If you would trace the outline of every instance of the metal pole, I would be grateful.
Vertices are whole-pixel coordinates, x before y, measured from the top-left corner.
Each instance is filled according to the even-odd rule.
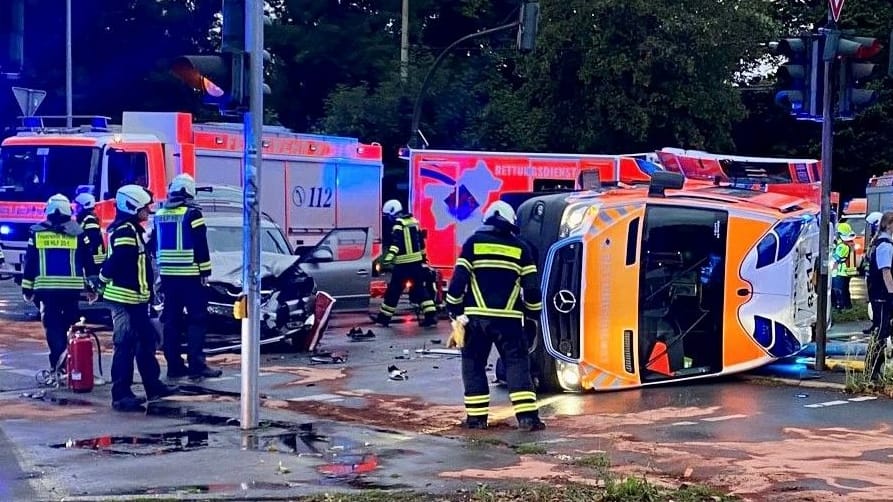
[[[72,59],[72,11],[71,0],[66,0],[66,114],[67,118],[66,121],[67,127],[72,127],[73,104],[72,103],[72,74],[73,70]]]
[[[829,297],[828,283],[829,279],[830,232],[830,199],[832,175],[833,131],[831,74],[833,66],[833,60],[825,60],[823,80],[824,86],[822,116],[822,149],[821,154],[822,170],[821,189],[822,187],[819,250],[821,263],[818,288],[817,317],[817,323],[815,337],[816,348],[815,369],[822,372],[825,368],[825,361],[828,320],[827,316]],[[829,13],[829,27],[833,29],[833,22]],[[829,37],[825,34],[826,42]]]
[[[408,75],[409,53],[409,4],[410,0],[403,0],[402,7],[401,49],[401,81],[406,82]]]
[[[259,234],[260,218],[258,194],[262,159],[263,93],[263,0],[247,0],[245,7],[245,33],[246,51],[250,56],[250,67],[247,73],[250,84],[249,112],[244,114],[244,149],[245,157],[243,183],[244,191],[244,216],[247,231],[243,238],[243,290],[246,294],[248,311],[247,319],[242,319],[241,342],[241,406],[240,429],[252,429],[257,427],[259,410],[258,379],[260,352],[260,245]]]

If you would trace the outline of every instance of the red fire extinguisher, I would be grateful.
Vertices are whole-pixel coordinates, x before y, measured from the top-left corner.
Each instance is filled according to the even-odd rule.
[[[70,328],[68,334],[68,347],[67,370],[69,388],[75,392],[91,392],[94,386],[93,357],[93,342],[97,344],[97,351],[101,351],[97,335],[85,325],[85,318],[81,317],[80,322]],[[100,375],[101,373],[101,354],[100,356]]]

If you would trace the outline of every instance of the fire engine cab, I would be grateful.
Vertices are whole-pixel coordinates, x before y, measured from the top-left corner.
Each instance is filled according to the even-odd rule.
[[[243,137],[241,124],[215,123],[197,124],[185,113],[124,112],[121,126],[110,125],[106,117],[70,117],[82,123],[75,127],[51,127],[51,121],[69,117],[25,117],[18,134],[3,141],[0,150],[0,238],[8,263],[19,270],[29,234],[29,226],[44,219],[45,200],[58,192],[72,199],[81,192],[91,192],[97,199],[96,211],[105,229],[114,217],[114,196],[120,186],[132,183],[145,185],[159,202],[165,196],[168,182],[179,173],[191,173],[198,183],[242,187]],[[312,246],[335,228],[368,228],[374,243],[380,243],[382,152],[379,144],[362,144],[357,139],[330,136],[298,134],[281,127],[264,126],[260,192],[261,210],[271,216],[283,229],[293,246]]]

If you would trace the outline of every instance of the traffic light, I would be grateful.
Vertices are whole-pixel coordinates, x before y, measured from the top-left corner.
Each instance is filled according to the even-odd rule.
[[[517,49],[521,52],[532,52],[535,48],[535,42],[538,29],[539,13],[539,2],[533,2],[525,1],[521,6],[517,39]]]
[[[1,0],[0,5],[0,75],[4,74],[11,78],[18,77],[22,70],[24,61],[24,0]]]
[[[820,79],[818,59],[818,41],[809,35],[800,37],[783,39],[779,42],[770,43],[770,48],[773,53],[784,56],[788,59],[787,63],[780,66],[777,73],[777,91],[775,97],[776,104],[789,110],[792,115],[804,119],[810,119],[821,114],[819,95]]]
[[[182,56],[175,59],[171,67],[172,72],[192,88],[203,94],[203,103],[217,105],[223,110],[239,108],[245,104],[247,97],[244,93],[245,86],[243,80],[246,58],[244,54],[231,52],[211,55],[194,55]]]
[[[867,61],[881,52],[883,46],[877,39],[844,34],[839,37],[834,53],[840,60],[840,71],[839,78],[837,118],[845,120],[853,119],[857,113],[876,103],[879,96],[879,91],[861,88],[865,83],[881,76],[881,66]]]

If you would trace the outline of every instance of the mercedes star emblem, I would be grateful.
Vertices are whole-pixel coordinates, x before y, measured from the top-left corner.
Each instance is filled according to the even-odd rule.
[[[571,312],[575,307],[577,303],[577,300],[574,294],[568,290],[564,289],[561,290],[553,296],[553,305],[560,313],[567,314]]]

